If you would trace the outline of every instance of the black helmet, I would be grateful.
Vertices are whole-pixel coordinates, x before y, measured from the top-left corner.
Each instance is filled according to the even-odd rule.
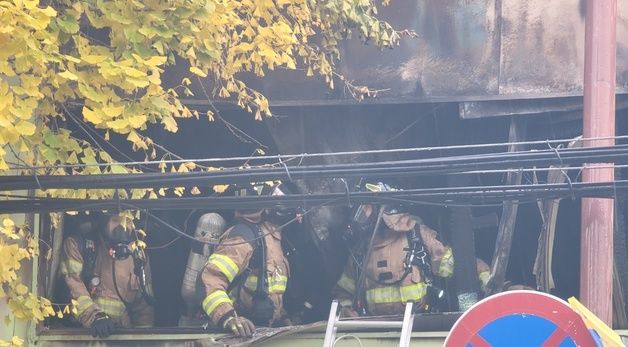
[[[233,196],[242,197],[249,197],[269,195],[271,194],[271,186],[266,183],[256,184],[258,183],[252,183],[248,184],[240,184],[231,186]],[[238,208],[237,211],[243,214],[252,214],[258,212],[262,210],[261,208]]]
[[[268,210],[267,217],[270,221],[278,225],[283,225],[288,223],[294,219],[301,208],[287,207],[283,206],[279,206]],[[280,183],[272,186],[270,196],[284,196],[293,194],[297,191],[295,185],[288,183]]]

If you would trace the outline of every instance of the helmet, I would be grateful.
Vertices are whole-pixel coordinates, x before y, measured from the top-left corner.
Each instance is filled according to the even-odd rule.
[[[271,191],[270,185],[266,183],[259,184],[253,183],[246,184],[236,185],[232,186],[233,195],[239,197],[246,197],[257,196],[270,195]],[[242,209],[237,209],[238,212],[244,214],[251,214],[259,212],[263,209],[260,208],[246,208]]]
[[[293,220],[296,216],[299,209],[290,207],[279,206],[271,209],[267,212],[267,218],[275,224],[279,225],[283,225]],[[296,189],[289,184],[285,183],[279,183],[271,188],[272,192],[269,194],[272,196],[284,196],[293,194]]]
[[[344,237],[348,241],[356,239],[358,235],[373,231],[376,222],[378,206],[377,204],[364,204],[356,207],[352,210],[350,222]],[[364,183],[359,186],[360,191],[378,192],[393,191],[399,190],[388,185],[388,184],[381,182],[375,183]],[[385,204],[383,211],[384,214],[395,214],[407,212],[406,210],[402,205],[396,204]]]
[[[133,225],[132,224],[123,225],[125,219],[116,212],[105,212],[100,215],[99,228],[109,249],[109,254],[116,259],[120,260],[128,258],[131,254],[130,244],[133,240]],[[114,219],[114,223],[109,223]]]

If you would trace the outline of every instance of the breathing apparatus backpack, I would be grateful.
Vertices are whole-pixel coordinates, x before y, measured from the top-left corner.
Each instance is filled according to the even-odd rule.
[[[250,274],[253,269],[258,271],[256,290],[252,294],[253,301],[251,311],[246,313],[253,323],[260,326],[268,326],[273,317],[274,309],[274,305],[269,297],[268,278],[266,274],[266,253],[267,247],[263,232],[259,224],[252,223],[242,219],[237,222],[229,236],[239,236],[250,243],[254,250],[247,269],[240,273],[228,286],[227,291],[230,292],[235,289],[241,290],[243,283]]]

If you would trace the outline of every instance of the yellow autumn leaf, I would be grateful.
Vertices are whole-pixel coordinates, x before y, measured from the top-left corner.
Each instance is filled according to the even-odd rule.
[[[129,117],[129,119],[128,120],[130,125],[135,128],[138,128],[145,124],[147,120],[147,117],[143,115],[134,115],[136,116]]]
[[[134,68],[130,68],[130,67],[124,69],[124,72],[127,76],[135,78],[141,78],[146,76],[146,73]]]
[[[108,127],[114,130],[120,130],[125,128],[128,127],[129,123],[128,119],[126,119],[122,118],[122,119],[115,120],[113,121],[109,121],[106,123]]]
[[[163,64],[167,61],[167,57],[158,56],[154,56],[144,61],[145,64],[152,67],[155,67]]]
[[[84,59],[82,60],[90,64],[94,64],[94,65],[102,62],[110,58],[104,55],[87,55],[83,56],[82,54],[81,58]]]
[[[48,6],[40,11],[40,12],[48,17],[54,17],[57,15],[57,11],[51,7],[49,6]]]
[[[64,78],[69,80],[76,81],[78,80],[78,76],[77,76],[73,73],[67,70],[60,73],[59,72],[59,76],[60,76]]]
[[[12,345],[18,347],[23,346],[23,344],[24,340],[17,336],[13,336],[11,340]]]
[[[102,118],[99,113],[89,109],[88,107],[84,106],[83,109],[83,115],[86,120],[94,124],[98,124],[102,123]]]
[[[124,106],[110,106],[108,107],[104,107],[102,108],[102,112],[107,116],[111,118],[117,117],[117,116],[121,115],[124,110]]]
[[[35,125],[27,121],[19,121],[15,126],[15,128],[20,135],[26,136],[30,136],[34,134],[36,129]]]
[[[29,288],[22,284],[18,284],[15,290],[18,295],[23,295],[27,293]]]
[[[5,218],[3,221],[3,226],[6,228],[13,228],[15,225],[14,221],[8,218]]]
[[[197,67],[193,66],[191,67],[190,67],[189,71],[194,74],[201,77],[207,77],[207,74]]]
[[[63,55],[63,57],[64,57],[69,61],[74,63],[78,63],[77,64],[81,62],[82,61],[78,58],[70,55]]]
[[[216,193],[224,193],[229,186],[230,185],[215,185],[214,184],[213,189]]]

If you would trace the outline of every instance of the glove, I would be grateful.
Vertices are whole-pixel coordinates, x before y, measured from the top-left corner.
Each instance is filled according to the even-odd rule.
[[[102,312],[98,312],[95,319],[91,325],[91,331],[93,337],[106,338],[112,334],[115,327],[114,323],[108,315]]]
[[[245,337],[252,337],[255,332],[255,325],[251,321],[244,317],[238,316],[231,316],[224,321],[223,327],[226,331],[231,332],[236,336]]]

